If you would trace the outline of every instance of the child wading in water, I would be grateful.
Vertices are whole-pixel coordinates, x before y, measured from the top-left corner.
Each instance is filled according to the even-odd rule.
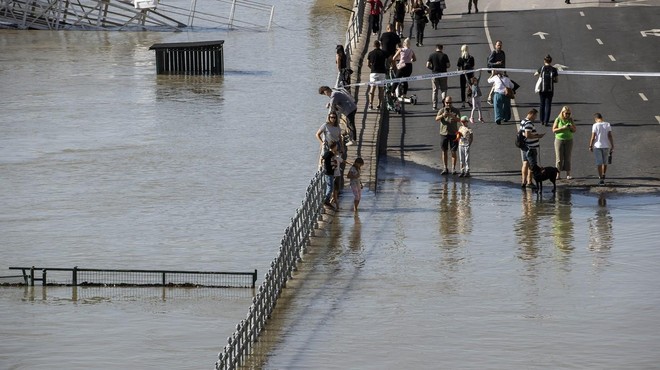
[[[354,206],[353,208],[354,212],[358,212],[358,206],[361,198],[362,184],[360,180],[360,172],[364,162],[362,158],[358,157],[355,160],[347,175],[350,180],[350,186],[352,191],[354,195]]]

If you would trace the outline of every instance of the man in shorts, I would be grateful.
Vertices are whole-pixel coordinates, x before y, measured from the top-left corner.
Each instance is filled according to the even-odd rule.
[[[538,134],[533,123],[533,121],[537,118],[538,112],[536,109],[531,109],[526,116],[527,117],[520,122],[520,130],[522,130],[525,138],[525,148],[521,149],[523,162],[521,171],[522,173],[522,187],[534,188],[532,170],[534,166],[538,164],[539,139],[545,135],[544,133]]]
[[[594,153],[599,177],[599,186],[605,186],[605,177],[607,169],[607,165],[610,161],[610,156],[614,147],[611,125],[605,121],[600,113],[594,113],[594,120],[595,122],[592,127],[592,132],[588,149]]]
[[[458,139],[457,141],[458,124],[460,120],[460,109],[453,107],[453,99],[448,95],[443,101],[444,106],[437,113],[435,120],[440,122],[440,131],[442,155],[442,159],[444,164],[444,168],[441,174],[446,175],[449,173],[448,168],[448,160],[447,151],[451,149],[452,163],[452,174],[457,174],[456,168],[457,160]]]
[[[374,49],[367,54],[368,65],[371,70],[369,82],[371,83],[369,87],[369,109],[374,110],[373,100],[374,101],[375,90],[378,89],[378,104],[376,109],[380,109],[383,98],[384,87],[381,83],[377,85],[373,84],[379,81],[384,81],[386,78],[387,67],[386,65],[387,57],[384,51],[381,49],[381,42],[377,40],[373,42]]]

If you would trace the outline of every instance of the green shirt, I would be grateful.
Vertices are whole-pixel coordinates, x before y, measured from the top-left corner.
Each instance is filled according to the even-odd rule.
[[[558,132],[555,133],[555,138],[559,140],[572,140],[573,138],[573,133],[570,129]],[[560,116],[555,120],[555,124],[556,122],[558,128],[562,128],[573,124],[573,122],[570,118],[566,120],[564,119]]]

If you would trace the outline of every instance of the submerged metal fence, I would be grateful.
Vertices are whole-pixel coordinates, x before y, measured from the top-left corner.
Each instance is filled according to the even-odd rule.
[[[219,354],[215,366],[216,370],[235,369],[251,351],[259,335],[263,330],[275,307],[277,300],[305,251],[313,232],[317,228],[322,211],[325,183],[324,177],[321,172],[317,172],[307,189],[305,197],[282,238],[278,255],[273,261],[248,311],[246,318],[236,326],[236,330],[228,339],[228,343]]]
[[[34,286],[36,281],[40,281],[42,285],[91,286],[130,286],[134,287],[141,286],[196,287],[239,288],[255,288],[257,277],[257,271],[251,272],[222,272],[200,271],[152,270],[108,269],[70,268],[48,268],[31,266],[33,267],[9,267],[10,270],[21,270],[25,285]]]

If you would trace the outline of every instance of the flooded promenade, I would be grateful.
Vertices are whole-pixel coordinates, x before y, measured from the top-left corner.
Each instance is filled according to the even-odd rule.
[[[350,210],[352,194],[346,192],[339,211],[332,216],[322,234],[315,238],[297,279],[293,283],[254,363],[264,368],[384,369],[407,368],[547,368],[652,369],[660,359],[654,348],[660,337],[653,328],[660,322],[659,295],[652,278],[660,269],[660,255],[656,248],[660,218],[658,140],[660,129],[650,109],[619,94],[613,99],[629,102],[613,109],[606,94],[584,95],[584,79],[562,76],[553,111],[555,115],[561,105],[571,105],[579,117],[573,161],[575,179],[559,181],[557,193],[537,194],[520,188],[520,151],[513,146],[516,119],[497,127],[492,121],[492,107],[484,104],[484,118],[491,123],[476,126],[469,179],[441,175],[438,129],[430,103],[430,80],[411,83],[410,93],[418,95],[418,105],[405,105],[405,115],[388,114],[380,127],[380,113],[366,110],[364,91],[358,96],[364,134],[379,129],[387,145],[378,165],[378,192],[365,195],[357,215]],[[515,41],[524,31],[504,29],[503,25],[512,25],[521,13],[507,13],[501,2],[480,2],[481,13],[469,16],[456,4],[451,4],[437,31],[427,29],[424,47],[413,48],[417,55],[413,75],[427,73],[424,63],[437,42],[443,43],[453,67],[461,44],[468,43],[477,61],[485,61],[489,51],[487,37],[504,40],[511,65],[518,68],[531,68],[542,58],[529,56],[534,46],[523,46]],[[602,111],[613,124],[617,162],[609,167],[608,186],[599,188],[592,154],[586,149],[594,111]],[[608,4],[592,8],[577,1],[579,9],[551,9],[523,15],[537,19],[555,12],[575,23],[584,15],[605,16]],[[519,82],[526,81],[515,102],[519,116],[538,104],[532,90],[534,78],[512,75]],[[542,144],[541,164],[554,165],[551,133]],[[622,84],[619,80],[598,79],[599,89]],[[637,79],[629,91],[648,91],[647,82]],[[458,81],[450,79],[450,95],[459,102]],[[613,68],[594,64],[583,69]],[[482,92],[488,88],[482,77]],[[363,69],[362,81],[369,77]]]

